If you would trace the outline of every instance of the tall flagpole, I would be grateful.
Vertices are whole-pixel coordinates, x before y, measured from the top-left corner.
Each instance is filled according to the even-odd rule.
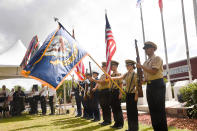
[[[141,3],[140,4],[140,8],[141,20],[142,28],[143,40],[144,45],[145,43],[145,33],[144,28],[143,15]],[[145,60],[147,60],[146,53],[145,54]]]
[[[197,0],[193,0],[193,4],[194,12],[194,16],[196,29],[196,36],[197,34]]]
[[[160,8],[160,12],[161,16],[162,26],[163,38],[164,42],[165,54],[166,63],[167,77],[169,83],[170,81],[170,85],[171,85],[170,78],[170,74],[168,60],[167,50],[166,41],[165,30],[164,26],[163,13],[163,8]]]
[[[190,84],[192,81],[191,66],[190,61],[189,51],[188,44],[187,32],[186,25],[185,15],[184,8],[184,4],[183,0],[181,0],[182,8],[183,22],[184,30],[185,40],[186,48],[187,62],[188,66],[189,80]]]

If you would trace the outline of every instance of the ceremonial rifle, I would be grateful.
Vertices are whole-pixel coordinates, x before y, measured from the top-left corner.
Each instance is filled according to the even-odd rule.
[[[85,80],[85,85],[84,96],[84,100],[87,100],[88,96],[87,91],[88,93],[88,88],[87,90],[88,86],[88,84]],[[89,69],[86,69],[86,73],[85,73],[87,76],[87,70]],[[86,78],[87,78],[87,77],[86,76]]]
[[[142,72],[143,73],[141,68],[137,68],[137,77],[138,91],[138,97],[143,97],[142,84],[142,80],[143,76]],[[136,54],[137,58],[136,56],[136,62],[140,64],[141,64],[139,54],[137,43],[137,41],[135,38],[135,42]]]
[[[89,91],[90,95],[89,93],[91,99],[92,97],[93,99],[93,93],[92,89],[94,88],[94,82],[92,81],[90,81],[90,93]],[[91,65],[91,62],[89,62],[89,63],[90,76],[92,77],[93,73],[92,75]]]

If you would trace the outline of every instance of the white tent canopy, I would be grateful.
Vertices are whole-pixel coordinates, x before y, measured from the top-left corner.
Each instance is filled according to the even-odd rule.
[[[41,83],[38,81],[33,79],[19,78],[21,79],[15,78],[13,79],[6,79],[0,80],[0,88],[4,85],[6,85],[6,89],[7,87],[10,91],[14,86],[18,85],[23,86],[21,87],[25,88],[25,91],[30,91],[33,85],[36,84],[40,86],[41,86]]]
[[[0,79],[17,78],[23,77],[20,74],[21,68],[20,70],[20,66],[19,66],[25,54],[27,49],[26,48],[22,42],[20,41],[22,40],[18,40],[13,46],[6,51],[1,54],[0,55]]]

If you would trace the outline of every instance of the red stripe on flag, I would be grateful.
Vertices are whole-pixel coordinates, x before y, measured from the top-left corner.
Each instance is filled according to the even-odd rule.
[[[159,7],[162,12],[163,7],[163,3],[162,0],[159,0]]]
[[[83,62],[80,62],[76,67],[77,72],[76,70],[75,72],[80,80],[84,80],[85,78],[85,68]]]
[[[106,30],[105,34],[106,32],[105,36],[106,35],[105,39],[106,45],[106,58],[107,62],[106,64],[107,70],[107,72],[110,76],[111,72],[111,61],[114,54],[116,50],[116,43],[115,43],[112,31],[107,17],[107,13],[106,16],[106,27],[105,32]]]

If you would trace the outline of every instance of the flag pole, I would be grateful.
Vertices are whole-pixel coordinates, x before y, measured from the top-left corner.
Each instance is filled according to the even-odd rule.
[[[79,83],[77,80],[77,83],[81,89],[83,89]],[[72,80],[76,81],[72,75],[69,75],[74,79]]]
[[[197,34],[197,0],[193,0],[193,4],[194,12],[194,16],[196,29],[196,36]]]
[[[145,43],[145,33],[144,28],[143,15],[141,3],[140,4],[140,8],[141,20],[142,28],[143,40],[144,45]],[[145,56],[145,60],[147,60],[146,54],[144,50]]]
[[[171,87],[170,74],[170,73],[168,61],[167,49],[166,42],[166,38],[164,25],[163,14],[163,7],[161,7],[160,10],[161,17],[162,27],[163,39],[164,43],[165,55],[166,63],[167,77],[168,81],[170,84]],[[163,3],[162,4],[163,6]]]
[[[64,85],[64,109],[66,115],[66,84],[65,81],[63,87]]]
[[[105,73],[107,72],[103,70],[101,66],[99,66],[99,65],[88,53],[88,55],[92,60],[103,72],[109,79],[110,77],[110,79],[119,89],[122,93],[123,94],[125,95],[125,93],[121,87],[114,81],[108,73]]]
[[[185,38],[186,49],[187,61],[188,66],[189,80],[190,84],[192,81],[191,66],[190,61],[189,51],[188,44],[187,32],[186,25],[185,15],[184,8],[184,4],[183,0],[181,0],[182,9],[183,21],[184,32]]]

